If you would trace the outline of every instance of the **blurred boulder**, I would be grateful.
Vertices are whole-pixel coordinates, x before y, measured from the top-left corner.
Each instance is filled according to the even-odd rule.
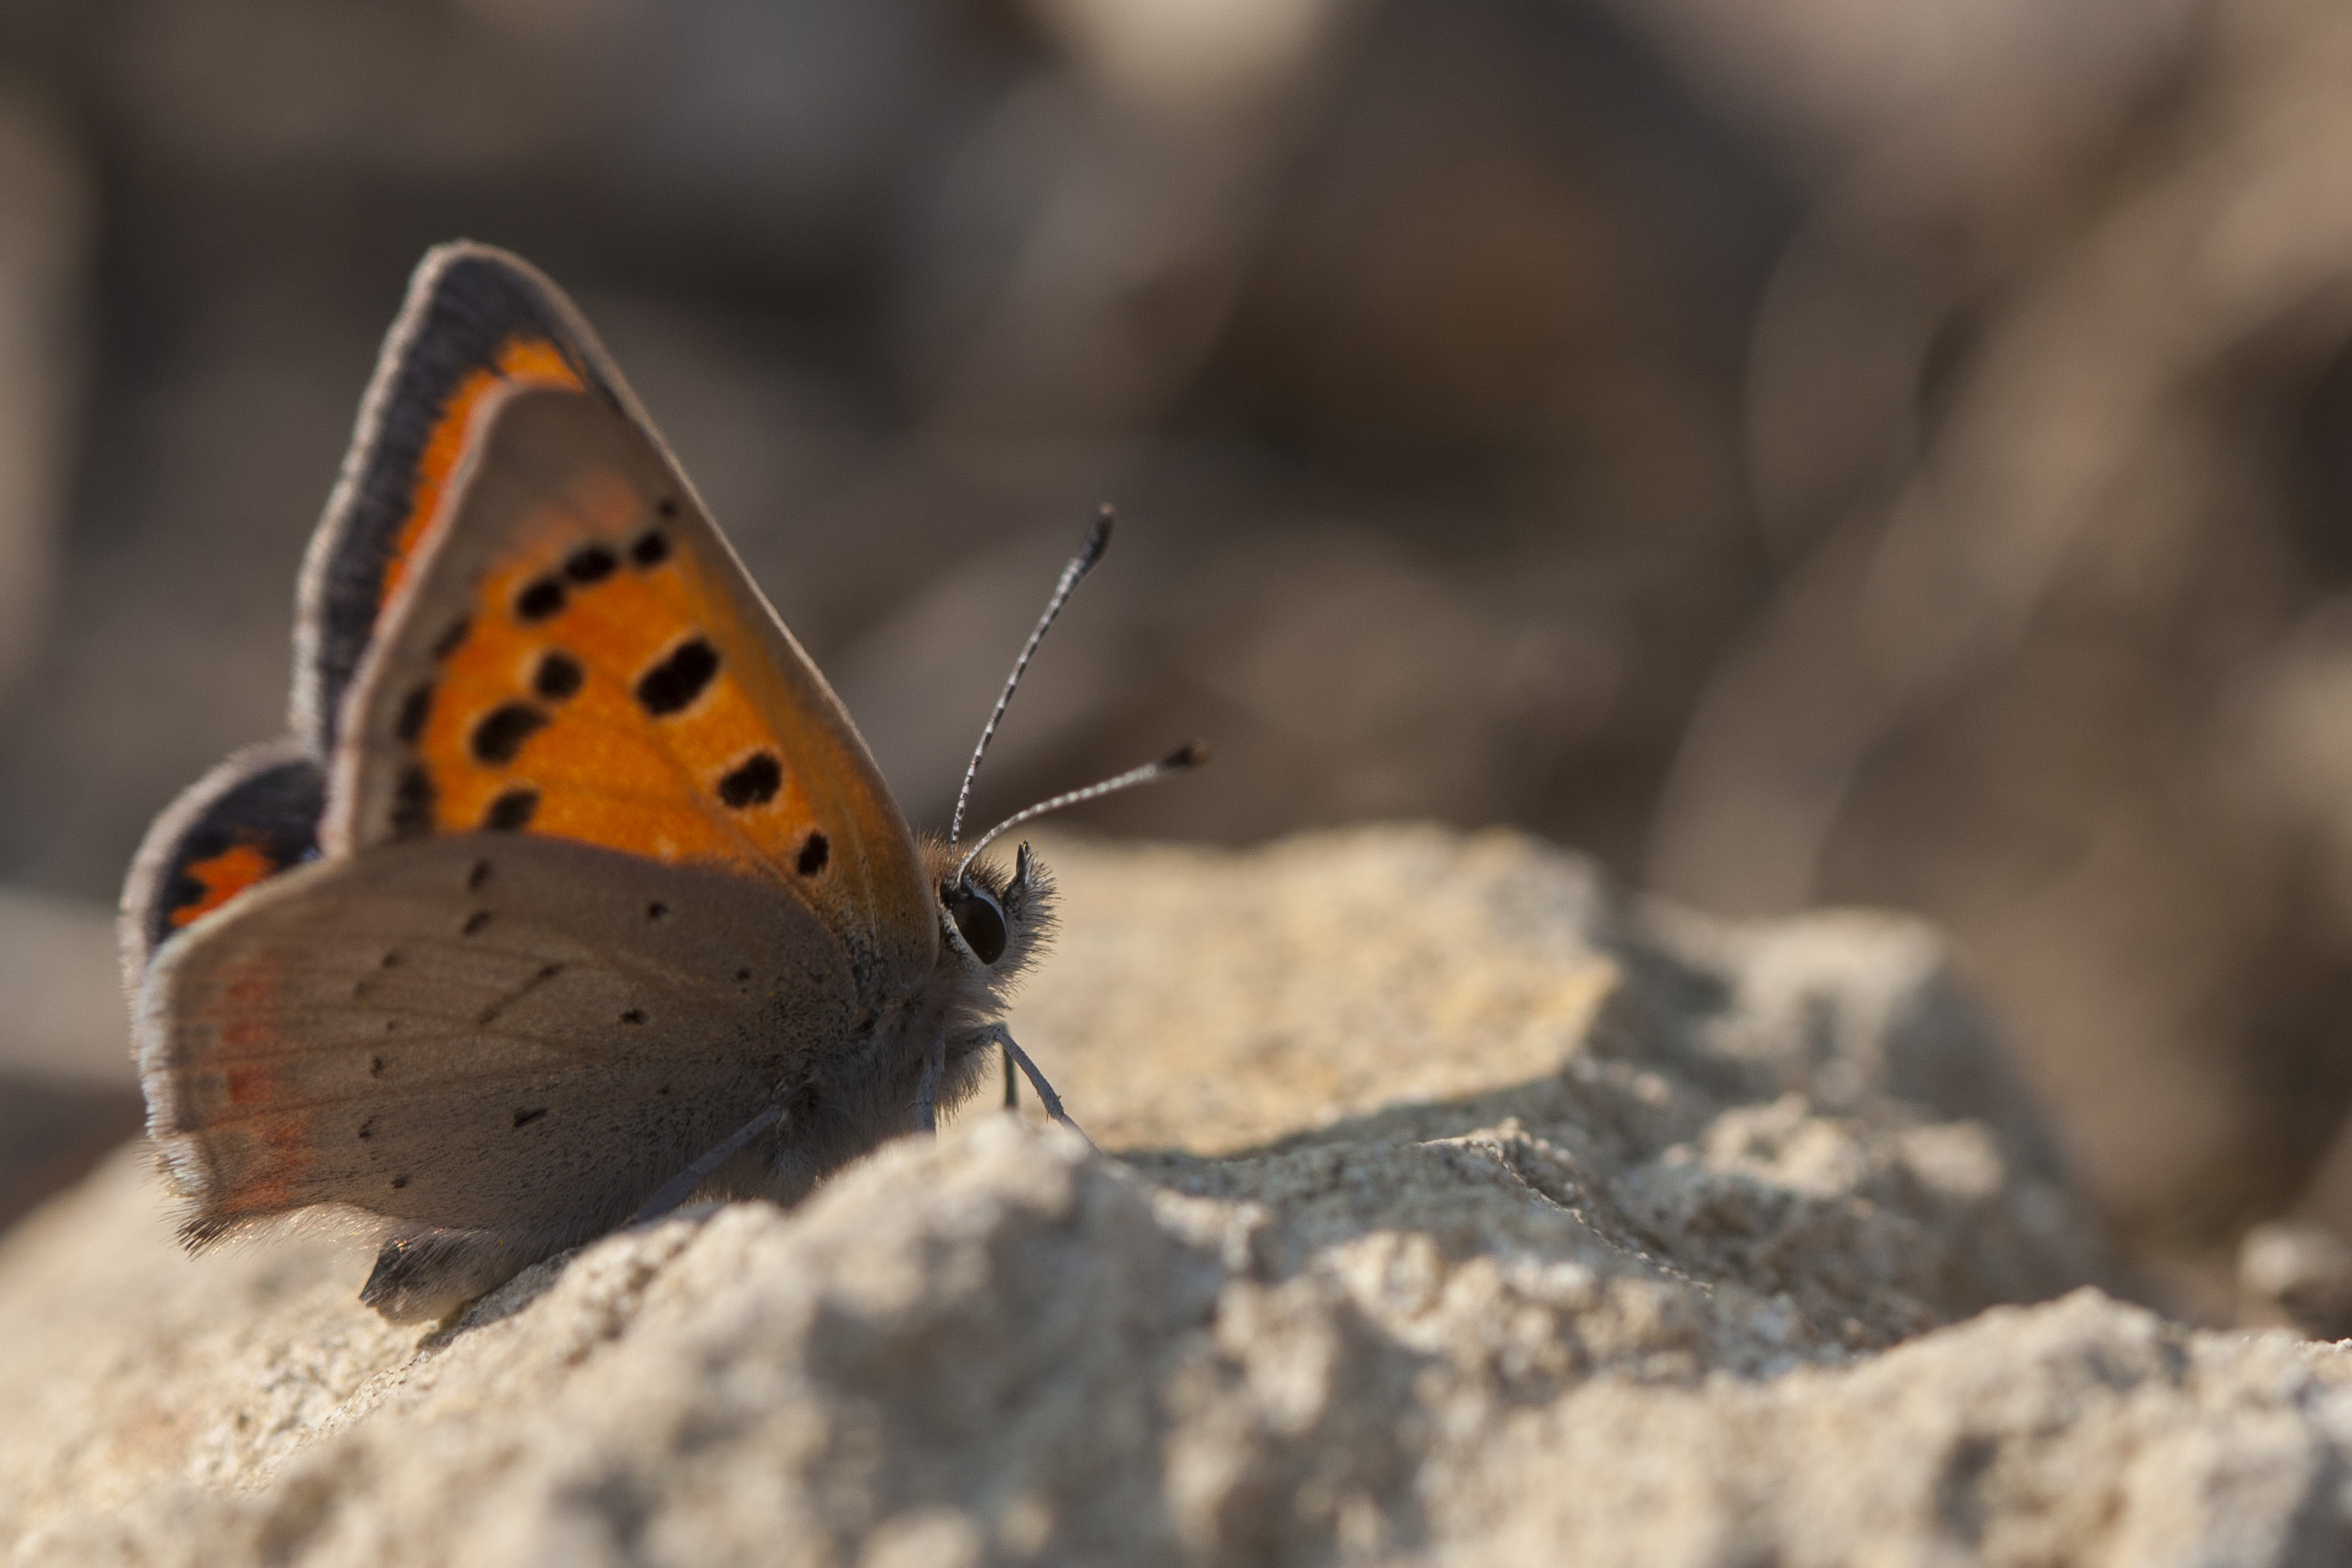
[[[2116,35],[2111,73],[2061,55],[2020,69],[2016,90],[1923,104],[1836,169],[1764,296],[1753,364],[1750,468],[1780,568],[1771,596],[1714,670],[1655,805],[1646,867],[1660,889],[1717,910],[1760,912],[1848,900],[1918,909],[1949,926],[2019,1037],[2027,1072],[2065,1121],[2084,1176],[2134,1252],[2162,1268],[2186,1310],[2228,1317],[2242,1229],[2296,1205],[2352,1110],[2352,963],[2329,796],[2336,767],[2321,611],[2344,591],[2345,354],[2352,337],[2352,209],[2333,173],[2351,142],[2352,34],[2341,7],[2297,0],[2237,0],[2195,11],[2142,7],[2140,41]],[[2109,6],[2053,22],[1999,5],[1930,8],[2000,25],[2096,29]]]
[[[2021,0],[1916,0],[1895,6],[1847,0],[1804,0],[1762,7],[1727,0],[1606,0],[1611,6],[1661,39],[1710,96],[1758,124],[1792,162],[1822,174],[1885,155],[1889,142],[1948,137],[1946,153],[1964,156],[1966,142],[2015,133],[2015,118],[2109,112],[2163,69],[2200,16],[2193,0],[2097,0],[2053,8]]]
[[[2332,1229],[2307,1222],[2274,1221],[2252,1227],[2242,1240],[2240,1256],[2241,1321],[2252,1325],[2286,1327],[2314,1339],[2335,1341],[2352,1337],[2352,1246]]]

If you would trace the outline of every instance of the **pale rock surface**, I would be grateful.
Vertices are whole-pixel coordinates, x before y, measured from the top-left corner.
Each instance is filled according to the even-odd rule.
[[[740,1205],[610,1238],[530,1272],[429,1335],[384,1326],[353,1300],[366,1260],[332,1237],[280,1237],[191,1261],[176,1252],[145,1156],[131,1150],[0,1245],[0,1543],[18,1563],[967,1565],[984,1563],[2327,1563],[2352,1554],[2352,1355],[2284,1336],[2191,1332],[2086,1288],[2105,1265],[2083,1208],[1928,931],[1858,913],[1731,927],[1628,900],[1572,858],[1511,835],[1387,829],[1310,837],[1248,854],[1053,845],[1069,922],[1014,1020],[1109,1156],[1057,1130],[971,1110],[935,1143],[904,1141],[846,1173],[794,1213]]]

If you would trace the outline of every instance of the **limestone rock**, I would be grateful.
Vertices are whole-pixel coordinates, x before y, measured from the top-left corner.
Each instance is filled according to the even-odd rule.
[[[2192,1333],[2084,1288],[2105,1267],[2084,1209],[1929,931],[1858,913],[1728,927],[1626,900],[1574,858],[1512,836],[1389,829],[1311,837],[1249,854],[1054,846],[1069,924],[1014,1023],[1103,1147],[984,1110],[850,1169],[795,1212],[738,1205],[609,1238],[530,1272],[430,1335],[389,1328],[354,1301],[365,1259],[329,1237],[281,1238],[187,1261],[170,1244],[153,1177],[136,1151],[17,1228],[0,1261],[0,1539],[20,1563],[849,1563],[1369,1562],[2323,1562],[2351,1548],[2352,1356],[2284,1337]]]

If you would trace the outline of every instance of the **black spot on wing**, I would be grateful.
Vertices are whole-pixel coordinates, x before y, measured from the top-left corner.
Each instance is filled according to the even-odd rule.
[[[574,551],[564,562],[563,569],[566,576],[576,584],[588,584],[602,581],[617,570],[619,563],[613,552],[602,544],[591,543]]]
[[[403,769],[395,788],[390,826],[395,837],[407,838],[428,835],[433,829],[436,791],[429,773],[422,763],[412,763]]]
[[[651,716],[663,717],[678,711],[691,704],[708,687],[719,669],[719,657],[714,646],[698,636],[684,641],[639,676],[635,690],[638,702]]]
[[[829,861],[829,841],[822,832],[811,832],[804,841],[797,858],[796,866],[800,875],[813,876],[822,871]]]
[[[523,701],[509,701],[491,710],[476,724],[469,738],[469,748],[476,760],[487,765],[504,765],[512,762],[524,742],[550,721],[546,713],[533,705]]]
[[[629,557],[638,570],[648,570],[658,565],[667,559],[670,553],[670,545],[665,531],[654,528],[639,537],[629,547]],[[666,517],[675,511],[674,503],[664,502]]]
[[[559,650],[551,650],[542,656],[533,676],[533,690],[542,699],[551,701],[565,700],[577,693],[584,680],[584,670],[576,659]]]
[[[421,738],[430,713],[435,692],[434,683],[428,681],[416,686],[404,700],[396,721],[395,732],[400,742],[413,745]]]
[[[518,619],[527,624],[533,624],[551,618],[564,608],[567,596],[562,581],[551,574],[535,579],[518,593],[514,602],[514,611]]]
[[[724,775],[719,782],[718,792],[722,802],[730,808],[740,809],[767,803],[774,798],[780,789],[782,776],[780,763],[773,753],[763,751],[755,754]]]
[[[486,831],[518,831],[526,826],[532,818],[540,801],[540,792],[530,787],[520,787],[506,792],[496,798],[485,813],[481,826]]]

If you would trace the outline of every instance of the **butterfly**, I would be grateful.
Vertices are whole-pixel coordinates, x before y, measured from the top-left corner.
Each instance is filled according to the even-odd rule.
[[[796,1198],[848,1161],[969,1098],[992,1047],[1012,1103],[1017,1066],[1057,1120],[1061,1101],[1002,1023],[1008,987],[1034,957],[1053,918],[1051,879],[1024,844],[1010,872],[981,856],[997,834],[1047,809],[1183,770],[1197,747],[1030,808],[962,851],[957,842],[974,773],[1029,656],[1109,536],[1107,509],[1068,567],[982,731],[947,838],[917,839],[835,693],[758,591],[576,307],[516,256],[464,241],[428,253],[387,340],[299,582],[289,736],[231,755],[158,816],[129,871],[121,926],[150,1132],[182,1203],[181,1236],[195,1248],[299,1210],[363,1222],[383,1238],[362,1300],[395,1322],[436,1319],[557,1251],[700,1195]]]

